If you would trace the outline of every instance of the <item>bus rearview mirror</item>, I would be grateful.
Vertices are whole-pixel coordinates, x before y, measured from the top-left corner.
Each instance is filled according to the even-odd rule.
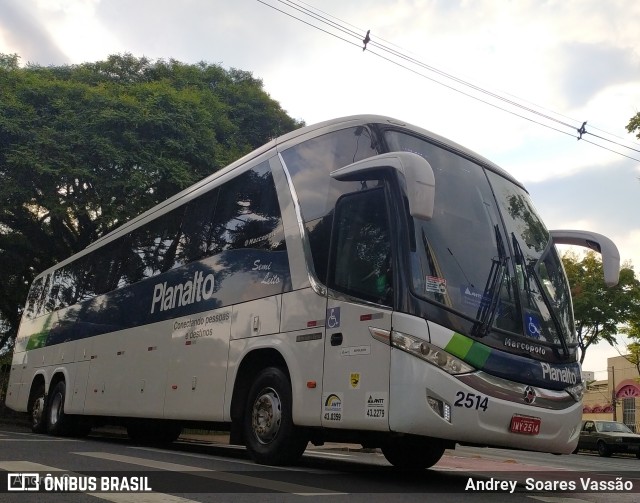
[[[411,216],[429,221],[433,215],[435,196],[435,179],[433,170],[428,161],[419,155],[408,152],[390,152],[365,159],[333,171],[329,174],[332,178],[342,181],[362,181],[380,178],[380,172],[390,168],[396,171],[400,180],[404,182],[404,188],[409,204],[409,209]]]
[[[562,244],[579,246],[591,249],[601,254],[602,260],[605,284],[610,287],[614,286],[619,282],[620,262],[620,255],[617,247],[612,240],[603,235],[587,231],[573,230],[551,230],[550,234],[555,244]]]

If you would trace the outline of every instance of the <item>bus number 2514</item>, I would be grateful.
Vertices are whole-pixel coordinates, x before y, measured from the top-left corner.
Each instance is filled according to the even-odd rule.
[[[453,403],[457,407],[463,407],[471,409],[486,411],[488,407],[488,398],[489,397],[472,393],[465,393],[461,391],[456,393],[457,400]]]

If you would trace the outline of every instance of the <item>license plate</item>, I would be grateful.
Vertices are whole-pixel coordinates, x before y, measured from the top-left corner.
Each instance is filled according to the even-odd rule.
[[[541,419],[536,417],[526,416],[514,415],[511,420],[510,427],[510,431],[514,433],[524,434],[531,435],[535,435],[539,434],[540,430],[541,423]]]

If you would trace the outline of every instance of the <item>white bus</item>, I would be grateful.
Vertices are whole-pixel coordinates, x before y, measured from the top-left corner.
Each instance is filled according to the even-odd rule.
[[[257,463],[280,464],[296,462],[309,442],[346,441],[379,448],[395,467],[428,468],[457,443],[571,454],[578,440],[583,391],[569,288],[555,243],[585,245],[602,253],[606,283],[616,283],[620,260],[615,245],[604,236],[578,231],[547,231],[523,186],[495,164],[437,135],[393,119],[377,116],[354,116],[303,128],[273,141],[127,223],[75,255],[40,274],[32,284],[16,340],[6,404],[14,410],[28,412],[34,431],[57,435],[86,434],[93,424],[120,423],[135,441],[175,441],[183,427],[227,428],[233,443],[244,444]]]

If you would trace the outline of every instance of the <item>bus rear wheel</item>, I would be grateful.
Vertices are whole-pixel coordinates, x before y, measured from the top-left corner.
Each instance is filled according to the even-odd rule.
[[[270,367],[261,371],[256,378],[248,393],[243,422],[244,433],[247,449],[251,456],[257,463],[271,465],[282,465],[295,463],[302,455],[306,447],[308,440],[303,430],[293,425],[292,412],[292,398],[291,385],[289,379],[279,367]]]
[[[64,410],[64,405],[66,394],[66,386],[65,381],[59,381],[55,386],[49,398],[48,405],[46,410],[47,426],[47,432],[52,435],[61,436],[70,434],[72,430],[72,418],[67,415]]]
[[[444,444],[439,439],[409,436],[403,436],[390,439],[383,446],[381,450],[386,459],[396,468],[404,470],[423,470],[432,466],[440,460],[445,450]]]
[[[47,430],[46,411],[46,397],[44,384],[37,384],[31,394],[29,401],[28,408],[32,432],[37,433],[43,433]]]

